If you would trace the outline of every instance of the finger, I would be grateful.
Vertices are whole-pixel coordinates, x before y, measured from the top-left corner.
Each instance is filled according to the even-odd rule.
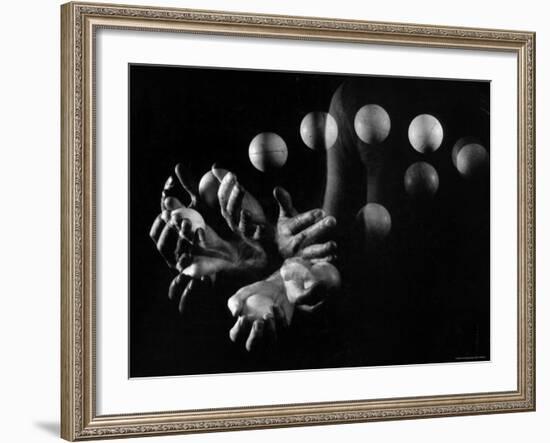
[[[339,271],[337,267],[331,264],[326,262],[322,262],[311,267],[312,272],[317,280],[322,283],[323,287],[327,288],[328,292],[338,290],[341,286],[341,276]]]
[[[273,308],[274,321],[276,326],[276,329],[279,330],[283,329],[289,326],[289,324],[285,314],[284,308],[280,305],[274,305]]]
[[[265,227],[261,225],[257,225],[252,236],[252,239],[256,241],[259,241],[266,236],[264,234],[265,232]]]
[[[177,268],[178,272],[184,274],[189,277],[194,277],[195,275],[189,272],[188,268],[192,264],[193,260],[193,255],[187,251],[179,255],[177,261],[176,266],[176,270]]]
[[[169,300],[176,300],[176,297],[180,295],[188,283],[189,279],[188,277],[182,274],[178,274],[172,281],[169,288],[168,295]]]
[[[331,264],[337,261],[338,260],[338,256],[336,255],[329,255],[324,257],[318,258],[314,258],[310,259],[311,263],[314,264],[331,263]]]
[[[276,187],[273,192],[274,197],[279,205],[279,217],[291,217],[296,216],[297,212],[293,206],[291,197],[289,193],[285,189],[281,187]]]
[[[190,255],[191,245],[187,240],[180,235],[178,235],[178,238],[175,251],[175,256],[178,257],[178,265],[180,265],[180,258],[186,255]]]
[[[164,185],[163,190],[161,196],[161,210],[163,210],[167,209],[165,206],[165,199],[173,190],[175,186],[175,182],[172,176],[169,176]]]
[[[174,197],[166,197],[164,200],[164,205],[167,210],[171,211],[179,209],[184,207],[184,206],[178,198]]]
[[[227,305],[233,317],[235,317],[241,313],[242,309],[247,298],[249,298],[252,293],[244,289],[247,288],[243,288],[238,291],[232,296],[228,300]]]
[[[194,235],[192,229],[192,224],[190,220],[186,218],[184,218],[181,223],[180,228],[180,236],[187,240],[190,244],[192,244],[194,240]]]
[[[180,183],[184,189],[187,193],[190,199],[189,207],[195,207],[197,203],[197,197],[198,193],[197,190],[197,186],[189,169],[185,167],[180,163],[176,165],[175,170],[176,175]]]
[[[252,351],[258,348],[263,336],[264,325],[263,320],[255,320],[253,324],[248,338],[245,345],[247,351]]]
[[[322,238],[327,236],[333,229],[336,225],[336,219],[331,216],[327,216],[322,220],[316,223],[312,226],[298,233],[295,237],[295,241],[303,248],[306,246],[319,242]]]
[[[212,165],[211,170],[213,174],[217,179],[220,183],[228,172],[227,170],[220,167],[219,166],[219,165],[215,163],[215,164]]]
[[[227,207],[227,212],[234,226],[238,224],[243,200],[245,194],[244,190],[240,184],[236,183],[232,190],[228,200]]]
[[[252,236],[254,232],[255,226],[252,221],[251,216],[249,212],[244,209],[240,211],[239,226],[239,231],[243,233],[246,237],[248,237]]]
[[[160,215],[163,220],[167,223],[170,221],[171,216],[171,212],[168,210],[163,210]]]
[[[149,234],[153,241],[157,242],[160,236],[160,235],[166,224],[167,223],[163,220],[161,215],[159,215],[154,221]]]
[[[178,230],[180,230],[181,226],[181,224],[185,218],[183,214],[179,211],[173,211],[171,214],[169,222],[173,226]]]
[[[324,211],[321,209],[314,209],[309,211],[295,216],[288,221],[288,228],[293,235],[309,227],[315,223],[323,219],[325,215]]]
[[[296,307],[298,309],[303,312],[310,313],[312,313],[316,311],[319,307],[323,305],[323,301],[313,305],[300,305]]]
[[[193,279],[191,279],[183,291],[179,302],[178,309],[181,315],[184,311],[186,305],[190,296],[190,295],[197,286],[197,280]]]
[[[157,248],[159,251],[168,262],[173,264],[177,258],[175,254],[176,249],[179,236],[177,230],[170,224],[166,224],[157,242]]]
[[[227,268],[227,264],[223,260],[208,258],[210,257],[193,257],[187,266],[179,271],[195,279],[199,279],[203,276],[212,275],[218,272],[222,271]]]
[[[207,248],[205,234],[205,232],[203,228],[197,228],[195,232],[195,234],[193,244],[194,247]]]
[[[270,344],[274,344],[277,340],[277,332],[275,319],[273,314],[267,314],[263,316],[264,326],[264,334],[266,341],[270,343]]]
[[[296,304],[306,306],[312,307],[319,304],[324,301],[328,297],[328,293],[323,286],[317,283],[313,283],[308,290],[304,291],[304,293],[298,299]]]
[[[236,176],[232,173],[227,173],[221,182],[217,194],[220,207],[222,211],[222,215],[226,218],[227,209],[229,198],[234,187],[237,181]]]
[[[229,337],[232,342],[237,342],[243,340],[248,335],[250,328],[250,323],[245,316],[240,316],[237,320],[234,325],[229,332]]]
[[[304,259],[317,259],[331,256],[337,249],[337,245],[335,241],[330,241],[322,244],[314,244],[306,247],[300,251],[299,256]]]

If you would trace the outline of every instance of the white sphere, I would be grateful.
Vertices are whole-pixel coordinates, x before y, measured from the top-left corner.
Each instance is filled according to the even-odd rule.
[[[408,134],[409,141],[414,149],[421,153],[430,153],[436,151],[441,145],[443,138],[443,129],[439,121],[433,116],[429,114],[421,114],[414,118],[409,125]]]
[[[181,207],[171,212],[172,215],[179,214],[183,218],[187,218],[191,223],[193,233],[198,228],[206,229],[206,224],[201,214],[197,211],[193,209],[185,207]]]
[[[466,178],[472,178],[478,176],[484,169],[485,171],[488,164],[489,158],[487,151],[481,144],[475,143],[471,143],[463,146],[459,151],[456,158],[456,168],[461,175]]]
[[[204,174],[199,183],[199,187],[198,189],[201,200],[208,206],[212,208],[218,204],[218,199],[217,194],[220,182],[212,172],[213,171],[209,171]],[[226,169],[218,168],[223,177],[228,172]]]
[[[317,112],[309,112],[302,120],[300,126],[300,135],[305,145],[311,149],[316,150],[325,150],[331,148],[337,140],[338,134],[338,127],[336,121],[329,113],[319,111]]]
[[[286,162],[288,156],[288,152],[286,143],[278,134],[271,132],[264,132],[256,135],[249,144],[249,158],[253,166],[260,171],[264,172],[282,167]]]
[[[368,203],[358,212],[357,217],[363,224],[367,240],[368,239],[372,238],[383,239],[391,232],[391,217],[389,212],[383,205],[376,203]]]
[[[356,134],[364,143],[371,144],[378,144],[383,142],[389,134],[391,127],[391,121],[389,116],[385,109],[376,104],[367,104],[359,109],[356,114],[354,120],[354,126]]]
[[[435,168],[427,162],[416,162],[407,169],[404,176],[404,186],[407,193],[414,197],[432,197],[437,191],[439,187],[439,177]]]
[[[481,144],[480,140],[478,138],[470,136],[466,136],[459,139],[457,141],[454,145],[451,151],[451,156],[452,162],[455,167],[458,166],[456,162],[458,153],[465,145],[473,143]]]

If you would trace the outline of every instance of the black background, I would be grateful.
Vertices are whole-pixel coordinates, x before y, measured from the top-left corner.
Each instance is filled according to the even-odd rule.
[[[489,151],[489,83],[485,82],[346,76],[338,75],[130,65],[130,377],[245,371],[446,362],[489,359],[489,261],[489,174],[471,182],[461,178],[451,162],[451,148],[461,136],[477,135]],[[270,353],[250,355],[229,341],[228,332],[233,323],[225,306],[233,291],[219,286],[215,291],[204,289],[193,295],[183,316],[166,295],[172,275],[149,236],[150,226],[160,211],[160,196],[164,183],[178,161],[188,164],[198,179],[216,162],[237,173],[240,181],[260,200],[271,217],[277,212],[270,190],[280,184],[290,191],[300,212],[321,205],[324,186],[325,156],[306,147],[300,139],[299,124],[308,111],[328,110],[334,91],[346,80],[360,91],[349,106],[358,108],[367,103],[381,104],[391,116],[392,129],[383,146],[386,164],[381,202],[392,215],[392,232],[385,241],[363,247],[361,242],[344,242],[340,252],[344,289],[315,316],[297,314],[290,331],[281,337],[279,348]],[[265,174],[255,170],[248,160],[248,145],[257,132],[274,131],[285,139],[290,153],[286,165],[277,172]],[[407,138],[408,123],[420,113],[432,113],[442,123],[445,135],[442,146],[433,154],[421,155],[412,149]],[[409,165],[419,160],[430,162],[438,171],[440,184],[437,194],[430,202],[412,201],[403,189],[403,174]],[[351,175],[348,179],[361,181],[365,178]]]

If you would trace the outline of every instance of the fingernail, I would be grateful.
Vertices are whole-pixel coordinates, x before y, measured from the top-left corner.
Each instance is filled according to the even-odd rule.
[[[235,301],[230,299],[227,304],[228,308],[232,315],[234,317],[239,310],[239,303]]]
[[[164,186],[164,190],[168,190],[174,187],[174,180],[172,176],[170,176],[166,181]]]
[[[319,210],[314,211],[314,217],[318,219],[323,218],[325,215],[324,211],[321,209],[317,209]]]

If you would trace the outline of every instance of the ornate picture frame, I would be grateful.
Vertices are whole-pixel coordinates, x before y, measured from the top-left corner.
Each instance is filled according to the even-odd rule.
[[[61,436],[69,441],[103,438],[174,434],[313,425],[528,411],[535,411],[535,34],[531,32],[372,22],[335,19],[281,16],[70,2],[61,7],[62,36],[61,45],[62,103],[61,128],[62,152],[61,201],[62,276],[61,313]],[[256,37],[277,39],[384,45],[415,48],[466,49],[514,54],[517,58],[517,361],[517,389],[504,391],[368,399],[253,406],[136,413],[130,410],[119,414],[97,415],[96,356],[96,251],[100,246],[96,234],[96,158],[95,95],[97,78],[95,70],[96,32],[100,29],[114,29],[124,31],[147,31],[231,37]]]

